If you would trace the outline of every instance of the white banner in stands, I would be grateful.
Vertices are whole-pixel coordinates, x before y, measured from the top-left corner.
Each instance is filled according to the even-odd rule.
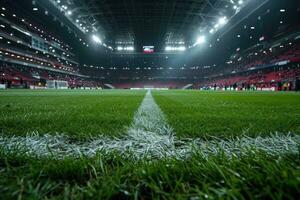
[[[274,64],[276,65],[280,65],[279,66],[283,65],[287,65],[289,62],[289,60],[283,60],[285,61],[281,61]]]
[[[38,86],[30,85],[30,89],[46,89],[46,87]]]
[[[268,88],[261,88],[261,91],[276,91],[276,88],[275,87],[272,87]]]
[[[6,84],[0,84],[0,89],[6,89]]]

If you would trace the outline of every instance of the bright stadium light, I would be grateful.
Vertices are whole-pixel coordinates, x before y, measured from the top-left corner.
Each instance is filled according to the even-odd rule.
[[[186,51],[186,47],[184,46],[176,46],[178,47],[170,46],[166,46],[165,49],[165,51]]]
[[[134,51],[134,47],[132,46],[127,46],[129,47],[125,47],[124,50],[127,51]]]
[[[221,26],[226,24],[227,22],[227,17],[222,17],[218,20],[218,24]]]
[[[199,36],[197,40],[197,44],[201,44],[205,43],[206,39],[205,40],[205,36]]]
[[[172,49],[172,47],[170,46],[168,46],[164,49],[167,51],[171,51]]]
[[[94,35],[92,37],[93,41],[99,44],[103,43],[102,42],[100,38],[98,36]]]
[[[120,51],[124,50],[124,48],[120,46],[119,47],[118,45],[117,50]]]

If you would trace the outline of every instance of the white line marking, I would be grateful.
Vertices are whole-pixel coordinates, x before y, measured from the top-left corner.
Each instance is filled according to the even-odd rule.
[[[118,152],[124,156],[130,157],[134,159],[155,158],[174,157],[179,159],[183,159],[196,152],[200,152],[205,156],[214,155],[223,152],[228,156],[238,156],[250,153],[254,151],[263,151],[271,155],[279,155],[291,153],[295,154],[299,153],[298,147],[300,143],[300,136],[291,134],[285,135],[276,134],[264,138],[260,137],[254,138],[246,137],[223,140],[217,139],[206,141],[199,139],[193,139],[179,140],[173,135],[173,131],[166,121],[163,113],[155,102],[149,90],[135,115],[132,125],[128,128],[127,135],[122,138],[117,138],[111,139],[104,137],[93,138],[87,142],[71,142],[67,135],[44,135],[40,136],[37,134],[30,135],[23,137],[19,136],[9,137],[0,134],[0,151],[5,154],[20,155],[25,153],[27,156],[42,157],[52,157],[58,159],[62,159],[68,157],[73,157],[86,156],[91,157],[95,156],[97,152],[108,154],[112,152]]]

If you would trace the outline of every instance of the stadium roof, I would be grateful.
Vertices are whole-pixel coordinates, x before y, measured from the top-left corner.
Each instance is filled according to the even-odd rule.
[[[66,1],[54,0],[49,0],[55,7],[63,12],[71,22],[78,26],[84,33],[94,33],[105,42],[116,49],[118,45],[127,44],[131,44],[140,50],[143,45],[153,45],[157,51],[164,51],[165,45],[177,43],[192,46],[200,35],[215,29],[217,23],[223,23],[240,11],[243,6],[247,5],[248,0],[155,0],[129,0],[131,1],[119,0],[102,1],[92,0],[70,0]]]
[[[142,0],[129,0],[131,1],[119,0],[102,1],[92,0],[73,0],[68,2],[77,19],[85,21],[91,21],[95,29],[99,30],[100,34],[110,40],[118,43],[127,42],[134,42],[140,45],[151,45],[160,46],[165,42],[173,42],[177,41],[190,42],[195,33],[199,32],[203,23],[207,23],[217,19],[221,16],[227,14],[225,8],[227,6],[233,7],[231,1],[217,0]],[[230,15],[235,11],[232,8]]]

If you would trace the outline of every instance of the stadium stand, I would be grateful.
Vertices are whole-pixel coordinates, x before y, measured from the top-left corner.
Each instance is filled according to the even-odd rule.
[[[287,91],[296,90],[296,83],[300,76],[300,43],[298,38],[286,39],[290,37],[284,34],[282,37],[272,42],[268,42],[266,46],[253,46],[238,55],[234,55],[232,60],[227,62],[227,66],[223,68],[220,75],[214,75],[218,73],[211,72],[212,76],[206,77],[207,79],[201,83],[196,84],[194,88],[210,89],[217,90],[215,89],[225,90],[229,89],[240,90],[266,90]],[[279,41],[285,39],[284,43]]]
[[[0,80],[2,85],[6,84],[6,88],[46,88],[48,80],[54,80],[67,81],[69,88],[80,88],[84,89],[91,88],[102,88],[103,84],[79,73],[79,64],[77,60],[76,55],[72,52],[72,48],[57,37],[51,34],[49,30],[41,25],[12,13],[14,13],[8,8],[3,9],[0,18]]]
[[[12,65],[2,64],[0,67],[0,78],[1,84],[6,84],[8,88],[30,88],[31,85],[34,88],[39,88],[46,87],[47,80],[56,80],[67,81],[69,88],[73,89],[76,88],[81,88],[85,89],[92,88],[102,88],[103,84],[97,81],[91,79],[83,78],[73,75],[64,74],[46,70],[44,69],[40,69],[30,68],[18,65]]]
[[[234,75],[229,75],[221,77],[216,78],[199,85],[202,89],[217,89],[226,90],[230,88],[240,90],[274,90],[279,91],[283,90],[288,91],[295,90],[296,80],[300,78],[300,67],[299,63],[294,65],[290,65],[283,67],[274,67],[266,69],[261,70],[249,71],[244,72],[239,75],[238,74]]]

